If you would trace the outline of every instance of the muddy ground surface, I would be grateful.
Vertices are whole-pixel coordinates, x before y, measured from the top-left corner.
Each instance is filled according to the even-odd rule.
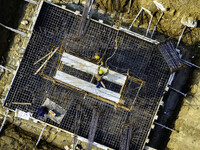
[[[200,25],[198,19],[200,19],[200,0],[156,0],[162,3],[167,10],[157,27],[157,31],[154,36],[155,39],[162,41],[167,38],[171,37],[177,40],[184,27],[180,22],[183,17],[186,21],[192,18],[199,23],[196,28],[187,28],[184,34],[179,47],[181,51],[185,47],[190,50],[192,62],[200,66],[200,50],[197,46],[200,42]],[[200,150],[200,74],[200,70],[195,69],[185,90],[189,95],[180,102],[181,107],[180,112],[175,123],[175,129],[179,131],[179,133],[172,133],[167,148],[173,150]],[[101,14],[110,14],[109,21],[117,22],[121,13],[123,25],[128,27],[139,11],[143,7],[150,10],[154,17],[153,18],[148,37],[150,35],[162,12],[153,4],[153,0],[99,0],[97,5]],[[25,5],[26,2],[19,0],[0,0],[0,7],[2,12],[0,16],[0,22],[13,28],[17,28],[22,18],[28,21],[29,25],[20,25],[19,28],[22,31],[26,31],[31,22],[35,7],[33,4]],[[23,130],[15,126],[7,124],[0,136],[0,149],[29,149],[35,145],[38,136],[33,135],[33,137],[29,136],[30,134]],[[1,62],[7,62],[9,67],[15,69],[21,56],[20,53],[22,52],[20,48],[25,40],[22,36],[18,35],[14,38],[14,43],[11,42],[14,34],[7,30],[0,27],[0,50]],[[143,12],[136,21],[131,30],[138,32],[144,35],[149,22],[150,17],[147,13]],[[7,88],[5,87],[10,84],[13,74],[6,72],[0,82],[0,89],[1,99],[5,95]],[[66,3],[83,4],[83,0],[53,0],[54,3],[61,5],[65,5]],[[43,141],[38,149],[49,149],[53,148]],[[10,44],[10,52],[6,58],[9,47]],[[190,90],[186,90],[188,86]]]

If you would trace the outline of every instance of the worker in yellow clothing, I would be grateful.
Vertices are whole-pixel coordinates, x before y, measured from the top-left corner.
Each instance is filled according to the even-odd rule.
[[[98,72],[95,76],[97,80],[97,84],[96,87],[99,88],[100,88],[100,84],[104,76],[106,76],[109,72],[109,67],[107,67],[107,71],[105,74],[101,68],[102,66],[101,64],[98,68],[97,72],[98,70]]]

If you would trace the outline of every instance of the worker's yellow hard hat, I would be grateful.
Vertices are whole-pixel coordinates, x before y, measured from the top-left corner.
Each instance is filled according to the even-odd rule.
[[[101,68],[98,73],[101,75],[103,74],[103,70]]]
[[[96,55],[93,57],[97,60],[101,59],[100,58],[100,56]]]

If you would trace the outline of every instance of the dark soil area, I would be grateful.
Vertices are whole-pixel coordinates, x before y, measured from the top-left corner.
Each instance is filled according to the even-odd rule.
[[[0,8],[1,12],[0,17],[0,23],[1,23],[7,26],[11,27],[15,29],[17,29],[18,26],[22,17],[23,17],[24,9],[24,8],[26,4],[27,3],[22,0],[1,0],[0,3]],[[0,26],[0,63],[4,63],[6,62],[6,58],[8,53],[9,46],[11,43],[14,37],[14,34],[16,34],[12,32],[7,29],[3,28],[5,27]]]

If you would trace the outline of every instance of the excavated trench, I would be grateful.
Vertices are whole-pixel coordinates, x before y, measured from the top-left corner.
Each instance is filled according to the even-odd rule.
[[[179,131],[179,133],[173,133],[164,131],[166,136],[162,137],[161,146],[156,146],[160,149],[164,149],[166,148],[174,150],[183,149],[200,149],[200,137],[199,132],[200,128],[199,124],[200,120],[199,110],[200,102],[199,98],[200,96],[200,71],[192,67],[192,73],[189,80],[183,88],[182,91],[187,93],[187,97],[179,100],[176,108],[174,108],[174,114],[167,125]],[[196,19],[200,18],[200,12],[198,8],[200,4],[197,0],[186,1],[178,0],[170,0],[166,2],[163,0],[161,1],[168,9],[163,18],[157,26],[157,30],[154,36],[158,41],[162,41],[169,37],[177,39],[182,31],[183,27],[180,22],[182,18],[192,17]],[[142,6],[152,11],[154,16],[150,30],[151,34],[154,25],[156,24],[161,12],[157,8],[152,5],[152,0],[132,1],[124,1],[98,0],[99,12],[104,13],[110,14],[108,15],[94,16],[103,19],[110,24],[118,20],[120,13],[123,14],[122,20],[124,26],[128,27],[133,19],[139,11]],[[31,134],[9,123],[7,123],[0,135],[0,149],[31,149],[37,141],[38,135]],[[24,14],[27,4],[26,2],[19,0],[4,0],[0,2],[1,13],[0,18],[0,22],[10,27],[17,28]],[[194,63],[198,65],[200,64],[200,48],[197,47],[200,42],[200,34],[199,23],[197,28],[187,28],[183,36],[181,44],[179,48],[183,55],[188,53],[187,49],[190,53],[192,55],[186,58],[190,59]],[[0,26],[0,63],[4,65],[12,58],[8,55],[9,49],[13,43],[14,33]],[[131,29],[136,32],[144,35],[150,18],[147,14],[143,13],[142,14]],[[38,149],[60,149],[49,145],[46,141],[41,141]],[[71,5],[76,9],[82,9],[74,3],[82,3],[82,1],[75,0]],[[58,0],[52,1],[60,5],[65,5],[67,1]],[[0,88],[0,94],[3,93],[5,84],[2,84]],[[182,77],[180,75],[180,82]],[[149,146],[154,145],[150,143]],[[129,10],[129,5],[131,9]]]

